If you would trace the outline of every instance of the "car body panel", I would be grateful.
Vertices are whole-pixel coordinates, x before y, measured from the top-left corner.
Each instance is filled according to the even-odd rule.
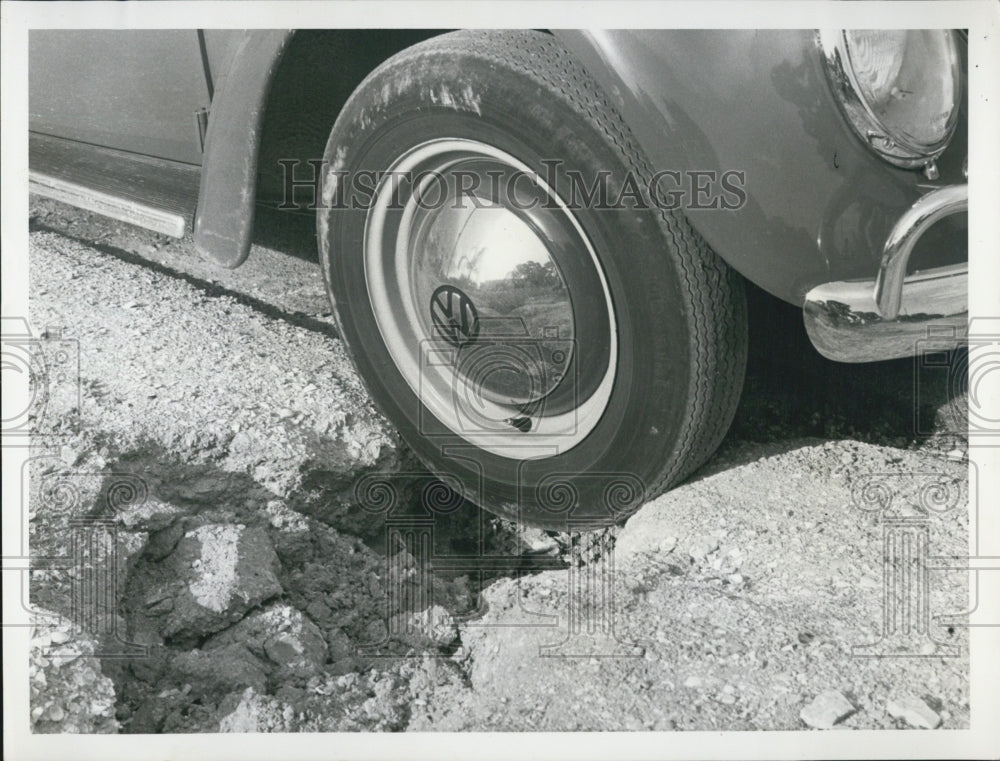
[[[201,164],[201,148],[195,115],[198,110],[210,106],[210,94],[196,30],[34,30],[29,37],[29,102],[30,124],[33,131],[101,146],[191,164]]]

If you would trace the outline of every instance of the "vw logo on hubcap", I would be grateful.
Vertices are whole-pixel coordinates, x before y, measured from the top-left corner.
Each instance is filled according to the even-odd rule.
[[[476,340],[480,329],[478,313],[472,301],[467,294],[457,287],[447,284],[438,287],[431,296],[430,307],[431,318],[437,334],[456,347],[461,347]]]

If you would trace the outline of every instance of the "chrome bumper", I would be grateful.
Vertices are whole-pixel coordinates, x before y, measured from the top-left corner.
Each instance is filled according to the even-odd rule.
[[[815,348],[826,358],[843,362],[869,362],[911,356],[920,353],[926,338],[934,336],[933,349],[937,351],[962,345],[967,334],[968,316],[968,268],[965,263],[906,275],[907,264],[916,242],[931,225],[946,216],[966,211],[968,202],[967,184],[939,188],[922,197],[900,218],[887,239],[877,279],[826,283],[814,288],[806,295],[803,313],[807,332]],[[943,335],[951,336],[951,341],[942,341]]]

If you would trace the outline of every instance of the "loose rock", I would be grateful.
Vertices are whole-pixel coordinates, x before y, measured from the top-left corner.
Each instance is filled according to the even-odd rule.
[[[259,611],[255,611],[233,626],[209,639],[204,646],[206,651],[211,652],[238,644],[244,645],[256,656],[279,670],[281,679],[291,676],[310,676],[321,669],[326,659],[327,647],[323,634],[318,627],[298,610],[288,605],[275,605]]]
[[[190,684],[194,696],[221,692],[224,693],[252,686],[262,692],[266,684],[266,673],[264,664],[250,652],[244,644],[236,643],[209,651],[197,649],[177,655],[170,664],[174,678],[181,684]]]
[[[435,605],[423,611],[399,614],[393,620],[393,637],[411,647],[421,649],[432,647],[440,648],[448,646],[458,637],[458,631],[454,619],[446,609]]]
[[[841,693],[834,691],[826,691],[821,693],[808,705],[801,710],[800,717],[808,726],[820,729],[829,729],[855,712],[855,708]]]
[[[689,549],[689,554],[692,559],[696,561],[704,560],[709,555],[720,547],[718,538],[710,536],[698,537],[693,543]]]
[[[260,695],[251,687],[241,693],[237,693],[224,701],[219,710],[218,731],[238,733],[255,732],[285,732],[293,729],[294,712],[291,706],[287,705],[276,699]]]
[[[559,546],[555,539],[548,535],[545,531],[538,529],[525,527],[521,527],[518,533],[518,540],[528,552],[535,554],[556,554],[559,550]]]
[[[141,609],[135,613],[141,630],[151,630],[162,637],[199,638],[225,628],[261,603],[281,593],[282,589],[277,577],[278,559],[264,529],[236,524],[209,524],[187,531],[169,555],[159,563],[150,563],[138,574],[135,582],[139,589],[130,590],[129,597],[140,601],[173,599],[172,607],[161,601],[155,610]],[[170,615],[152,615],[168,610]]]
[[[941,717],[921,699],[914,696],[906,695],[888,700],[887,711],[893,718],[900,718],[904,720],[910,725],[917,728],[936,729],[941,723]]]
[[[662,540],[659,544],[658,550],[665,555],[673,551],[677,544],[678,540],[676,536],[671,536]]]

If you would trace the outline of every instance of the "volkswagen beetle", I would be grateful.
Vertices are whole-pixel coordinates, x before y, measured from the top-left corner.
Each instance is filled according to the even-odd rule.
[[[342,338],[375,402],[427,466],[476,503],[498,514],[546,527],[613,523],[692,473],[715,451],[730,424],[741,391],[747,348],[745,280],[799,307],[816,350],[833,361],[864,362],[912,355],[930,332],[962,341],[967,313],[965,36],[949,30],[594,31],[34,31],[30,40],[30,190],[173,236],[191,234],[200,253],[225,267],[238,267],[249,254],[256,205],[315,212],[320,263]]]

